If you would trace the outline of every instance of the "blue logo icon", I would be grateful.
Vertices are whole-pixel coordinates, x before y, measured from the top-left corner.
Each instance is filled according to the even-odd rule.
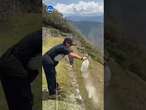
[[[47,9],[49,13],[52,13],[54,11],[54,7],[52,5],[48,5]]]

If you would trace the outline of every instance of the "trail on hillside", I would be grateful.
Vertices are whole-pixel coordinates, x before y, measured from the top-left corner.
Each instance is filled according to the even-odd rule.
[[[43,110],[54,110],[52,109],[59,110],[85,110],[85,107],[83,99],[80,93],[79,87],[76,77],[75,72],[74,72],[72,67],[66,62],[66,64],[65,64],[67,68],[67,70],[66,70],[68,74],[69,82],[71,85],[70,87],[66,87],[62,88],[62,92],[61,92],[60,96],[55,99],[50,99],[49,96],[48,92],[47,85],[43,85],[42,91],[43,99],[42,98],[43,102]],[[44,74],[43,76],[43,80],[46,80]],[[69,91],[64,91],[67,89]],[[65,81],[64,83],[66,83]]]
[[[59,98],[54,99],[50,99],[49,96],[47,86],[47,84],[44,73],[43,72],[43,77],[42,82],[43,80],[42,91],[42,104],[43,110],[54,110],[52,109],[59,110],[103,110],[103,65],[100,63],[99,63],[91,58],[92,60],[89,76],[86,78],[84,78],[84,77],[80,70],[81,66],[81,61],[77,60],[74,62],[73,66],[70,65],[68,59],[66,58],[64,59],[62,59],[56,69],[57,71],[57,80],[62,88],[62,91],[59,97]],[[54,37],[50,36],[50,33],[52,32],[45,32],[43,40],[43,53],[55,45],[56,45],[62,42],[64,38],[63,36],[59,35],[58,36],[60,37]],[[78,50],[78,48],[81,48],[80,41],[78,41],[78,45],[72,49],[77,53],[81,54],[85,54],[81,52],[83,51]]]
[[[84,100],[83,99],[79,89],[79,85],[77,79],[75,71],[73,69],[72,65],[67,64],[65,65],[69,68],[68,69],[70,80],[70,82],[73,88],[74,92],[71,96],[71,97],[75,99],[72,100],[76,100],[79,104],[80,102],[81,110],[85,110]]]
[[[91,79],[92,78],[88,76],[88,77],[85,78],[84,76],[84,81],[85,87],[88,93],[88,97],[90,100],[91,98],[93,103],[96,109],[97,108],[98,108],[99,103],[98,102],[99,100],[97,87],[96,89],[95,84],[94,85]]]
[[[93,79],[93,77],[90,72],[91,71],[81,71],[82,76],[84,81],[84,85],[88,94],[88,98],[91,99],[93,104],[94,108],[96,108],[96,110],[98,110],[100,107],[101,109],[102,101],[101,99],[102,97],[101,91],[102,87],[101,87],[103,82],[101,80],[97,79],[96,80],[96,75]],[[95,71],[96,74],[99,74],[98,71]],[[97,68],[100,68],[98,66],[97,64]]]
[[[66,70],[69,77],[69,83],[72,85],[69,87],[63,88],[62,89],[63,92],[61,94],[59,98],[53,99],[54,100],[47,98],[49,97],[47,87],[46,85],[43,85],[43,90],[42,88],[43,96],[43,109],[46,110],[53,110],[51,109],[60,110],[88,110],[88,108],[86,108],[85,101],[80,91],[79,83],[77,78],[77,74],[73,67],[67,62],[65,64],[67,69]],[[89,95],[85,97],[88,97],[91,101],[92,99],[92,103],[95,109],[96,110],[100,110],[101,106],[101,100],[100,100],[102,96],[100,89],[101,89],[100,87],[102,82],[96,79],[97,83],[89,73],[88,76],[88,77],[82,76],[84,75],[83,73],[79,73],[82,77],[84,82],[85,83],[81,86],[84,86],[88,94]],[[66,90],[66,88],[68,89],[70,93],[67,93],[69,92],[64,90]],[[45,78],[43,75],[43,80],[45,80]]]

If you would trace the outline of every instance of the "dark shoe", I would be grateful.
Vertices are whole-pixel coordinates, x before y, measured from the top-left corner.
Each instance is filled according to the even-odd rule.
[[[47,98],[52,99],[57,99],[61,96],[60,95],[59,91],[56,90],[54,93],[54,91],[50,91],[49,93],[49,97]]]
[[[59,95],[59,92],[60,91],[56,90],[51,91],[53,90],[49,91],[49,95]]]
[[[51,99],[59,99],[61,96],[57,94],[52,94],[51,96],[50,94],[48,98]]]

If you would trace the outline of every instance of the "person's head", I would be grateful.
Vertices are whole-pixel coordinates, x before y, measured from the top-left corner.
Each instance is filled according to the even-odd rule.
[[[71,47],[73,44],[73,39],[71,38],[65,38],[63,42],[63,46],[64,45],[67,47]]]

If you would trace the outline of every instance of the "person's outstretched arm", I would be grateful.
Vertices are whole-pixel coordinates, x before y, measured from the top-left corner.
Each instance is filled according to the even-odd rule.
[[[81,60],[83,59],[81,56],[73,52],[69,52],[71,53],[69,55],[74,58]]]

